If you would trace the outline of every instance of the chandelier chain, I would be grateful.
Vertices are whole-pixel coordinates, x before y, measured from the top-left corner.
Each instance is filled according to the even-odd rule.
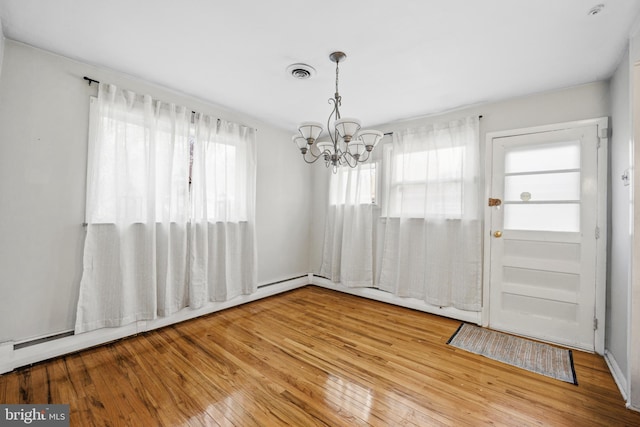
[[[336,61],[336,88],[335,90],[336,94],[336,98],[338,97],[339,89],[338,91],[339,77],[339,61]]]

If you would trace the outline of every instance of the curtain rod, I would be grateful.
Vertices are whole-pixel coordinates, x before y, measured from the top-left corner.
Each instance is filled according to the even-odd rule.
[[[383,134],[383,136],[387,136],[392,135],[395,133],[393,132],[387,132]],[[478,115],[478,119],[482,119],[483,117],[483,115]]]
[[[83,79],[87,81],[89,86],[93,83],[99,84],[100,82],[94,79],[84,76]],[[387,132],[382,135],[385,136],[393,135],[393,132]],[[483,118],[483,115],[479,115],[478,118],[481,119]],[[192,114],[197,114],[195,110],[194,112],[192,109]]]
[[[93,85],[91,84],[94,83],[99,84],[100,82],[94,79],[90,78],[86,76],[84,76],[83,79],[87,81],[89,86]],[[191,112],[192,114],[196,114],[196,111],[192,110]],[[219,118],[218,121],[220,120]]]
[[[100,82],[96,80],[90,78],[86,76],[84,76],[83,79],[87,81],[89,86],[93,83],[99,84]]]
[[[89,86],[93,85],[91,84],[94,83],[98,84],[101,82],[99,81],[86,76],[84,76],[83,79],[87,81]],[[252,129],[256,132],[259,130],[250,126],[245,125],[241,123],[238,123],[239,125],[244,126],[248,128]],[[195,115],[196,114],[198,114],[199,113],[194,110],[192,110],[191,113]],[[223,119],[217,118],[217,121],[219,122]]]

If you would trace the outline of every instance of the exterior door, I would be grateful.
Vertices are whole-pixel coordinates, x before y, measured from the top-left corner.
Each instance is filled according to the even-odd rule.
[[[592,125],[491,138],[492,176],[490,186],[489,231],[490,279],[489,324],[491,328],[591,351],[595,349],[597,277],[605,257],[598,257],[598,240],[604,232],[598,226],[599,201],[598,182],[598,125]]]

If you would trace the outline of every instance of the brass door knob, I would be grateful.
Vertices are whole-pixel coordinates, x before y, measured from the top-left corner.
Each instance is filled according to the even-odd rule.
[[[496,231],[493,233],[494,237],[498,238],[502,237],[502,232],[500,231]]]

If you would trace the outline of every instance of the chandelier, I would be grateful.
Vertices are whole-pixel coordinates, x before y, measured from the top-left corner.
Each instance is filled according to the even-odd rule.
[[[292,139],[301,151],[304,161],[310,164],[321,158],[325,161],[326,167],[333,166],[333,173],[337,172],[339,166],[347,165],[352,168],[368,160],[373,149],[383,137],[382,132],[375,130],[361,130],[361,124],[358,119],[350,118],[342,118],[340,113],[341,99],[338,88],[339,78],[339,63],[347,58],[344,52],[334,52],[329,55],[330,60],[336,63],[335,93],[333,98],[329,98],[328,102],[334,106],[327,120],[327,130],[330,140],[319,141],[317,140],[323,131],[323,124],[316,122],[302,122],[298,128],[299,133],[294,135]]]

